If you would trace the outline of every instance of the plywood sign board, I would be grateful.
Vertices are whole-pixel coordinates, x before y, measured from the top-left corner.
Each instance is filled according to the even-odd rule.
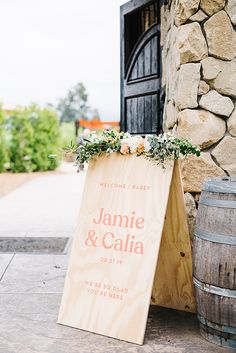
[[[190,240],[186,214],[183,190],[181,178],[178,163],[176,161],[173,173],[163,231],[154,281],[152,293],[152,303],[161,306],[189,312],[196,312],[196,306],[192,276],[192,257]]]
[[[153,283],[161,240],[174,166],[172,162],[164,169],[141,157],[113,154],[108,157],[101,157],[90,163],[86,180],[76,235],[74,239],[58,320],[59,323],[139,344],[143,343],[144,336]],[[155,288],[154,295],[157,301],[162,299],[163,280]],[[187,263],[187,278],[181,271],[181,281],[187,282],[190,270]]]

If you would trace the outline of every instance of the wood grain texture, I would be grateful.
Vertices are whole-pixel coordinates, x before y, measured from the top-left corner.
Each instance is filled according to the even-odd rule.
[[[193,243],[193,268],[194,276],[203,283],[207,283],[219,287],[226,288],[234,290],[236,289],[236,246],[229,245],[225,244],[221,244],[203,240],[195,237]]]
[[[221,329],[214,330],[212,327],[210,332],[220,339],[229,339],[235,342],[235,337],[231,328],[236,328],[236,297],[232,294],[236,289],[236,246],[232,244],[227,244],[227,237],[236,238],[236,209],[230,207],[230,202],[236,202],[236,194],[225,192],[215,192],[203,191],[200,198],[196,228],[196,235],[193,242],[193,264],[194,276],[198,280],[202,282],[200,288],[196,287],[197,310],[199,315],[210,322],[218,325]],[[203,200],[212,202],[220,200],[225,202],[225,206],[216,208],[216,204],[211,205],[202,204]],[[231,335],[225,338],[225,335],[223,326],[227,326]],[[212,286],[219,288],[221,292],[213,293]],[[203,233],[208,235],[207,240],[200,238]],[[204,288],[205,284],[209,285],[209,294]],[[208,328],[207,324],[201,328],[206,331],[206,336]],[[220,236],[220,242],[217,242],[217,236]],[[214,182],[217,187],[217,181]],[[224,293],[224,295],[219,294]]]
[[[228,207],[226,202],[226,206],[221,208],[208,206],[201,204],[199,204],[198,212],[197,217],[197,223],[201,230],[206,231],[212,233],[224,235],[236,235],[236,209]],[[211,192],[203,191],[201,195],[201,198],[213,200],[236,201],[236,194],[220,193],[216,192],[216,193]]]
[[[121,7],[120,19],[121,39],[121,71],[120,75],[121,89],[121,130],[135,134],[137,133],[141,134],[160,133],[162,130],[162,111],[160,101],[161,79],[161,61],[160,38],[160,10],[161,2],[141,0],[142,1],[131,1]],[[137,112],[137,106],[141,113]]]
[[[236,327],[236,302],[235,298],[233,298],[217,295],[210,293],[208,293],[196,287],[196,298],[197,302],[198,314],[200,315],[209,321],[216,324],[225,326],[230,327]]]
[[[150,133],[154,133],[157,131],[158,123],[157,117],[158,103],[158,97],[157,93],[152,95],[147,95],[143,97],[139,97],[129,98],[126,101],[127,130],[135,134],[142,134],[144,131]]]
[[[153,282],[164,222],[173,169],[173,163],[164,170],[141,157],[131,156],[123,156],[114,154],[107,157],[102,157],[90,163],[85,185],[83,197],[78,222],[78,228],[74,240],[59,315],[58,322],[62,324],[140,344],[143,342]],[[97,221],[100,208],[113,215],[131,215],[134,211],[139,220],[136,229],[93,223],[93,220]],[[143,255],[129,252],[115,250],[114,246],[110,249],[105,249],[102,245],[103,235],[108,232],[114,234],[115,239],[108,237],[109,246],[118,238],[124,240],[128,234],[135,237],[135,241],[143,243]],[[86,246],[85,242],[91,229],[93,230],[98,238],[97,246]],[[142,229],[142,216],[144,220],[144,226]]]
[[[183,192],[178,163],[176,162],[173,175],[163,232],[158,261],[153,287],[152,298],[152,303],[161,306],[185,311],[194,312],[196,311],[194,289],[192,277],[192,257],[190,241],[185,208]]]

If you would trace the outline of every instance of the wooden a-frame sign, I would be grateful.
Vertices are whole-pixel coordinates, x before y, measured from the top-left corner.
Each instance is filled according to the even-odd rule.
[[[100,157],[90,163],[86,179],[76,234],[74,240],[59,314],[58,323],[139,344],[143,343],[149,307],[151,297],[153,304],[185,311],[195,312],[195,303],[192,279],[192,268],[191,249],[185,211],[183,194],[178,162],[170,162],[164,169],[141,157],[113,154],[107,157]]]

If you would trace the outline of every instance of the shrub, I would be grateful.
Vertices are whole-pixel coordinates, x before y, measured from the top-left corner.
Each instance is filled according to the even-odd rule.
[[[13,113],[10,120],[11,124],[10,158],[11,166],[11,170],[14,172],[22,172],[43,171],[52,170],[56,168],[58,164],[58,160],[52,160],[48,158],[48,155],[56,153],[59,145],[59,124],[57,116],[55,112],[49,109],[40,109],[37,105],[33,105],[28,108],[18,109]]]
[[[12,172],[32,172],[35,168],[32,158],[33,156],[33,128],[29,119],[27,109],[18,109],[12,113],[10,120],[11,131],[10,150],[10,164]]]
[[[32,159],[35,166],[35,170],[47,171],[48,170],[53,170],[57,167],[59,163],[59,159],[49,159],[48,156],[50,155],[57,154],[60,143],[60,136],[59,121],[57,115],[53,110],[45,108],[46,109],[40,109],[36,107],[31,107],[30,117],[32,125],[34,132],[33,153],[33,157]]]
[[[2,109],[2,107],[0,104],[0,172],[4,172],[5,171],[5,167],[8,161],[8,157],[6,148],[5,133],[6,128],[5,127],[5,118],[4,113]]]

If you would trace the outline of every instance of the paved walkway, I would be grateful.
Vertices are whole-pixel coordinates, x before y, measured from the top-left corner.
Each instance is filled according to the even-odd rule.
[[[74,232],[83,188],[84,181],[86,173],[76,173],[76,168],[71,169],[64,165],[63,168],[64,173],[51,176],[44,176],[27,183],[16,190],[0,199],[0,237],[16,236],[20,237],[24,236],[31,237],[49,236],[48,237],[72,236]]]
[[[154,307],[150,311],[144,345],[140,346],[101,336],[57,324],[57,318],[68,261],[68,254],[55,255],[51,254],[43,255],[5,253],[0,255],[0,353],[159,353],[227,353],[233,351],[226,349],[222,349],[202,339],[199,333],[198,323],[195,315]],[[55,237],[59,235],[63,237],[73,236],[77,217],[85,174],[68,174],[43,177],[28,183],[0,200],[0,237],[13,236],[37,237],[42,236]]]

